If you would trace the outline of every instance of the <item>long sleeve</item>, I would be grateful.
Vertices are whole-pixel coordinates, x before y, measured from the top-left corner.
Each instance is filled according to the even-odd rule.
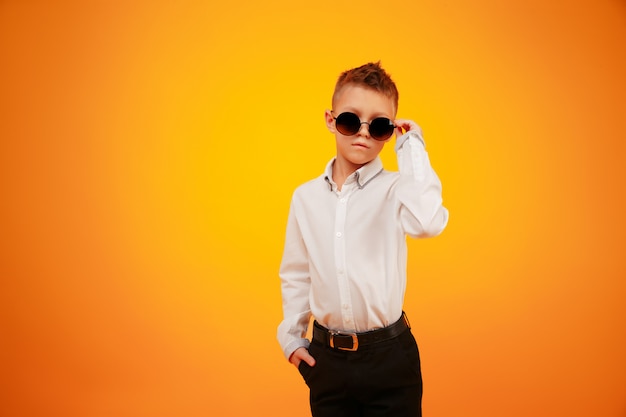
[[[292,199],[288,220],[284,251],[279,273],[281,280],[281,287],[283,303],[283,320],[278,327],[277,338],[287,360],[298,347],[309,347],[309,341],[305,338],[311,314],[309,303],[309,293],[311,282],[307,252],[297,220],[295,204]]]
[[[414,238],[435,236],[441,233],[447,225],[448,219],[448,211],[442,204],[442,189],[441,182],[432,168],[425,147],[425,143],[420,131],[410,131],[398,138],[396,145],[396,150],[400,174],[400,178],[396,188],[396,195],[400,203],[400,217],[403,228],[406,234]]]

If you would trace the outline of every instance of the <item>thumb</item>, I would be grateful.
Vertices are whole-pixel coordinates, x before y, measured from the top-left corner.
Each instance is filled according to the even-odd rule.
[[[315,366],[316,362],[314,358],[306,351],[302,359],[303,360],[311,367]]]

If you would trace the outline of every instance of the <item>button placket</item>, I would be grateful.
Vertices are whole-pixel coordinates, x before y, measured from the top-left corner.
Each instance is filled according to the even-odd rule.
[[[341,314],[343,325],[346,329],[352,329],[354,322],[349,284],[346,268],[345,228],[347,215],[347,209],[352,187],[346,187],[345,184],[342,191],[338,196],[338,201],[336,206],[335,221],[335,249],[335,259],[336,275],[338,283],[340,303],[341,307]]]

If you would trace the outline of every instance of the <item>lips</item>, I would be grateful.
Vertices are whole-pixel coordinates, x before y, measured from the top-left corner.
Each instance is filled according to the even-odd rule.
[[[363,148],[365,149],[369,149],[369,145],[368,147],[365,143],[360,142],[356,142],[352,144],[352,146],[357,147]]]

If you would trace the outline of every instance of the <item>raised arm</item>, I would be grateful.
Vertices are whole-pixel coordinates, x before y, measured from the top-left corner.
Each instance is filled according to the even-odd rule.
[[[432,168],[426,151],[421,129],[414,121],[402,119],[396,119],[397,132],[396,149],[400,174],[400,179],[396,189],[396,195],[400,203],[400,216],[403,228],[406,234],[414,238],[435,236],[441,233],[447,225],[448,219],[448,211],[442,204],[442,188],[440,180]]]

